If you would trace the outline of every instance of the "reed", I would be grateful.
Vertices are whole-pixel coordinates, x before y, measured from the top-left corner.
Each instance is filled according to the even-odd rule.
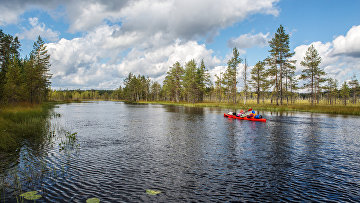
[[[21,104],[21,105],[1,107],[0,110],[0,151],[12,151],[20,146],[22,141],[27,138],[35,139],[43,134],[46,130],[47,124],[46,126],[47,119],[49,115],[49,110],[52,105],[50,104],[37,105],[25,104]]]

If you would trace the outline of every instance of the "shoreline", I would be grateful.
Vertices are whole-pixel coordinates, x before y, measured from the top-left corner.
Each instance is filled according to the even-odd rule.
[[[313,106],[304,104],[291,104],[279,106],[275,104],[259,104],[249,103],[245,105],[241,104],[226,103],[208,102],[197,103],[177,102],[150,101],[139,101],[133,103],[142,104],[154,104],[171,105],[191,107],[215,107],[223,109],[232,109],[236,110],[252,108],[261,111],[271,111],[280,112],[293,111],[315,113],[335,114],[340,115],[353,115],[360,116],[360,105],[354,106],[327,105],[321,105],[323,104]]]

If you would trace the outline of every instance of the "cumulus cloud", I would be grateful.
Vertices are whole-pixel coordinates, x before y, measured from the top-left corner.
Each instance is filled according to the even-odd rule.
[[[29,24],[33,27],[30,29],[25,29],[24,28],[23,33],[18,34],[19,38],[21,39],[25,39],[36,40],[39,35],[44,38],[50,41],[55,41],[59,40],[59,37],[60,33],[49,28],[46,28],[45,24],[43,23],[39,23],[38,18],[34,17],[35,18],[29,18]]]
[[[254,35],[249,33],[238,36],[240,37],[230,39],[228,42],[228,46],[231,47],[236,47],[243,50],[244,49],[253,47],[257,46],[259,47],[263,47],[268,45],[268,41],[270,40],[269,33],[264,34],[260,32],[260,33]]]
[[[18,22],[21,15],[29,9],[37,8],[44,9],[48,11],[53,11],[58,5],[58,1],[54,0],[38,0],[34,1],[20,0],[2,0],[0,4],[0,24],[1,26],[9,24],[13,24]]]
[[[360,26],[353,26],[347,33],[345,36],[339,36],[335,38],[332,42],[328,42],[324,43],[319,41],[315,42],[308,45],[303,45],[299,46],[294,49],[295,53],[293,59],[297,60],[297,73],[300,74],[304,67],[299,64],[304,58],[306,52],[309,46],[314,45],[320,56],[322,60],[320,67],[323,68],[328,75],[328,77],[334,78],[340,81],[340,83],[347,80],[351,78],[354,73],[360,73],[360,65],[358,61],[360,57],[360,36]]]
[[[61,2],[53,0],[48,1],[44,0],[31,1],[21,0],[5,0],[0,7],[0,11],[4,11],[0,18],[2,23],[14,23],[20,15],[30,8],[41,8],[51,13],[56,8],[60,6],[64,7],[70,26],[69,30],[72,32],[83,31],[89,31],[107,21],[115,23],[121,23],[125,31],[139,31],[149,33],[161,31],[170,35],[176,38],[189,39],[198,36],[203,36],[211,33],[215,33],[219,28],[223,28],[242,20],[251,14],[260,13],[274,15],[278,15],[278,10],[274,5],[280,0],[225,0],[220,2],[216,0],[199,0],[195,1],[189,0],[141,0],[133,1],[125,0],[121,1],[113,0],[103,0],[85,1],[87,0],[71,1],[68,0]],[[8,13],[8,15],[3,14]]]
[[[146,38],[133,32],[129,33],[113,34],[121,31],[119,25],[110,26],[104,25],[89,33],[81,38],[75,38],[71,40],[62,39],[55,43],[50,43],[46,45],[51,56],[51,72],[53,75],[53,87],[57,88],[61,87],[76,88],[86,87],[89,88],[116,88],[121,84],[122,80],[129,72],[146,75],[155,80],[162,81],[165,74],[172,65],[177,61],[183,64],[187,61],[194,59],[199,62],[203,59],[210,69],[222,61],[213,55],[213,51],[206,48],[206,46],[195,41],[186,41],[176,40],[166,45],[160,44],[158,47],[153,44],[149,45],[149,40],[155,43],[162,38],[157,35]]]
[[[356,26],[354,26],[347,32],[346,36],[341,35],[336,38],[333,42],[334,50],[333,49],[334,54],[339,55],[344,55],[353,57],[360,58],[360,25]]]

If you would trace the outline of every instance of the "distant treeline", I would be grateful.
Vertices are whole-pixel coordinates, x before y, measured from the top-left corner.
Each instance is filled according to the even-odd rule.
[[[289,43],[289,35],[285,33],[284,27],[280,25],[275,35],[269,42],[269,56],[262,61],[260,61],[249,71],[245,60],[245,67],[241,79],[244,85],[240,93],[237,88],[239,75],[238,66],[243,60],[239,56],[238,50],[234,47],[232,58],[228,60],[226,71],[215,75],[216,80],[214,85],[211,83],[209,73],[202,60],[199,67],[193,59],[185,63],[184,67],[178,62],[174,63],[167,73],[162,85],[142,75],[135,76],[131,72],[124,81],[124,86],[114,91],[112,98],[114,98],[136,102],[141,100],[150,101],[196,102],[209,101],[236,103],[240,100],[246,104],[247,99],[252,99],[256,98],[257,103],[268,101],[272,104],[281,105],[295,103],[296,100],[308,100],[311,105],[322,103],[335,104],[342,102],[345,106],[349,101],[356,105],[360,89],[359,83],[355,74],[349,82],[345,82],[339,87],[338,80],[326,76],[326,72],[320,68],[321,58],[313,45],[309,47],[303,59],[300,63],[304,68],[300,75],[295,74],[296,69],[295,62],[291,58],[295,52],[290,52]],[[309,93],[301,94],[299,93],[300,88]],[[304,86],[299,86],[299,80],[303,81]]]
[[[50,65],[49,60],[50,56],[47,52],[45,44],[41,37],[39,36],[37,41],[33,44],[33,49],[28,57],[20,58],[20,48],[21,46],[18,38],[4,33],[0,29],[0,103],[5,104],[11,104],[23,102],[32,103],[40,103],[47,100],[49,91],[51,75],[48,73]]]
[[[0,30],[0,102],[4,104],[24,102],[39,103],[48,99],[57,101],[70,100],[124,100],[133,102],[142,101],[160,101],[189,102],[193,103],[206,101],[215,102],[237,103],[240,101],[246,103],[248,99],[256,99],[258,104],[267,102],[278,105],[291,104],[299,100],[308,100],[311,105],[322,103],[335,104],[341,103],[345,105],[350,102],[356,104],[359,96],[360,88],[359,83],[355,75],[351,79],[339,86],[338,81],[327,76],[326,72],[320,68],[321,58],[313,45],[309,47],[303,59],[300,63],[304,68],[300,75],[296,75],[296,61],[290,59],[295,54],[289,50],[289,35],[285,33],[284,27],[280,25],[275,35],[269,42],[269,56],[256,64],[250,71],[244,61],[245,69],[241,72],[243,76],[239,77],[239,64],[243,62],[236,47],[233,51],[233,56],[228,60],[226,70],[215,75],[216,80],[212,84],[209,72],[206,67],[203,60],[198,64],[194,59],[182,64],[176,62],[170,67],[162,84],[152,80],[143,75],[135,75],[130,72],[124,80],[124,85],[115,90],[50,90],[50,80],[51,76],[48,72],[50,65],[49,60],[50,56],[47,52],[46,47],[40,36],[34,44],[33,49],[28,57],[20,58],[20,45],[18,38],[4,33]],[[243,85],[242,91],[238,91],[238,78],[241,78]],[[300,89],[306,90],[307,94],[300,94]],[[304,85],[300,86],[299,81]]]

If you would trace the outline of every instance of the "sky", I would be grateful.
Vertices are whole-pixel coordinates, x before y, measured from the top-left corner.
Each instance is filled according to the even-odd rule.
[[[177,61],[184,65],[188,61],[194,58],[198,64],[203,59],[213,79],[215,75],[225,70],[233,48],[237,47],[250,68],[270,55],[268,44],[279,26],[283,25],[286,33],[290,34],[290,48],[295,53],[292,59],[297,60],[295,73],[300,74],[304,68],[300,64],[309,46],[314,45],[323,60],[319,67],[324,69],[328,76],[341,82],[350,80],[354,75],[360,80],[360,0],[352,0],[221,0],[90,0],[64,1],[48,0],[0,0],[0,28],[5,33],[18,36],[22,45],[20,54],[24,57],[30,53],[33,44],[39,34],[44,40],[51,58],[52,89],[115,89],[122,85],[124,79],[130,72],[147,76],[156,81],[162,82],[169,68]],[[240,79],[245,62],[239,65]],[[237,88],[243,87],[240,82]]]

